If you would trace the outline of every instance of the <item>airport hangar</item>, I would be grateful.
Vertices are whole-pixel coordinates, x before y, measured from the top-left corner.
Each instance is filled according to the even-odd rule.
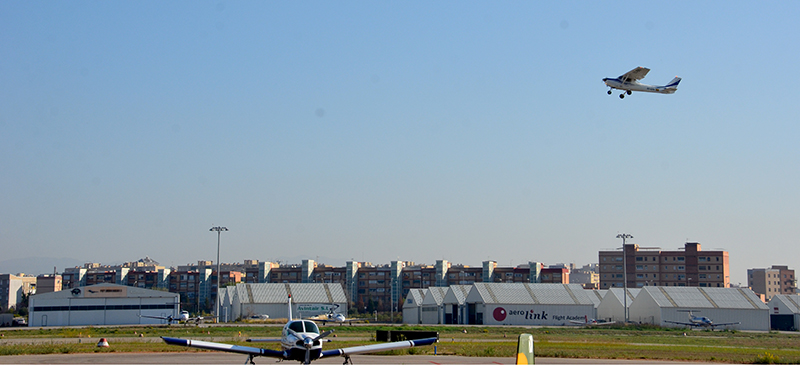
[[[716,323],[730,323],[741,322],[740,324],[718,327],[718,329],[730,328],[744,330],[769,331],[770,324],[769,309],[752,290],[744,288],[688,287],[648,286],[642,288],[629,308],[629,320],[633,322],[645,323],[673,327],[685,327],[684,325],[668,323],[664,321],[689,322],[689,310],[696,316],[706,316]]]
[[[54,292],[32,295],[29,300],[29,326],[35,327],[52,326],[116,325],[135,324],[156,324],[164,322],[157,319],[143,318],[139,315],[178,317],[180,312],[180,303],[179,294],[114,284],[105,283],[89,286],[72,288]]]
[[[328,313],[331,308],[338,305],[336,312],[347,313],[347,300],[341,284],[335,283],[241,283],[223,288],[220,297],[221,302],[220,321],[225,322],[248,318],[255,315],[267,315],[271,318],[287,318],[288,310],[287,305],[290,294],[292,298],[292,313],[294,318],[306,318]]]
[[[451,320],[466,324],[509,325],[547,325],[551,326],[570,325],[573,320],[583,321],[587,318],[595,318],[597,306],[600,302],[600,297],[595,291],[583,289],[580,284],[516,283],[474,283],[469,289],[462,302],[458,297],[463,288],[451,288],[442,295],[441,290],[425,292],[424,299],[419,303],[420,293],[409,293],[403,310],[420,314],[418,322],[409,321],[413,315],[404,319],[405,323],[440,324],[447,313]],[[438,315],[432,316],[425,316],[425,308],[433,308],[438,301],[439,310],[427,310]]]
[[[789,295],[779,294],[772,297],[767,307],[771,310],[770,319],[770,327],[772,330],[791,331],[797,331],[800,327],[800,295],[796,294]]]

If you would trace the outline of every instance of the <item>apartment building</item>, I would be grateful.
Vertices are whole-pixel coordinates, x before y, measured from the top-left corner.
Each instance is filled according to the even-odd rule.
[[[763,296],[765,302],[771,300],[775,295],[780,294],[790,295],[796,293],[796,281],[793,269],[790,269],[786,266],[773,265],[771,268],[755,268],[747,270],[748,286],[757,294]]]
[[[53,274],[49,274],[47,275],[41,275],[37,276],[36,281],[36,293],[39,294],[55,292],[62,290],[63,280],[61,275]]]
[[[36,287],[36,277],[23,274],[16,275],[10,274],[0,274],[0,312],[5,312],[11,307],[17,307],[19,303],[23,300],[23,296],[35,291]]]
[[[627,273],[627,288],[640,288],[646,286],[686,286],[709,287],[730,287],[729,264],[729,255],[727,251],[702,251],[700,243],[692,242],[687,242],[682,250],[670,251],[665,251],[658,248],[641,248],[635,244],[626,244],[622,251],[599,251],[599,265],[600,289],[606,289],[624,286],[623,278]]]
[[[434,265],[418,264],[405,261],[393,261],[389,264],[377,265],[367,262],[348,261],[342,268],[317,263],[313,260],[302,260],[302,264],[282,264],[245,259],[244,263],[224,263],[220,265],[222,287],[240,282],[251,283],[339,283],[344,289],[347,297],[357,310],[400,310],[403,300],[411,289],[422,289],[430,287],[446,287],[452,285],[471,285],[476,282],[498,282],[569,283],[569,269],[565,267],[545,267],[542,263],[531,262],[514,267],[499,267],[495,261],[486,261],[480,266],[471,266],[451,263],[446,260],[437,260]],[[181,265],[176,268],[166,269],[149,259],[116,266],[108,266],[92,263],[79,267],[66,269],[62,274],[65,288],[89,285],[96,283],[115,283],[142,288],[166,290],[180,294],[182,308],[192,311],[209,311],[216,299],[216,266],[212,261],[202,260],[194,264]]]

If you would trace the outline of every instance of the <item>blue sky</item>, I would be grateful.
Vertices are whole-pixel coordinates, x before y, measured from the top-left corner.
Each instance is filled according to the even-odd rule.
[[[65,257],[105,263],[128,261],[149,256],[169,266],[215,258],[216,238],[209,227],[224,224],[222,262],[304,256],[385,263],[396,259],[427,263],[442,259],[474,266],[489,258],[507,266],[530,261],[596,263],[598,251],[618,246],[617,232],[632,233],[636,244],[674,250],[688,240],[730,252],[732,282],[746,282],[746,268],[783,264],[798,269],[800,155],[798,148],[800,9],[798,2],[473,2],[467,1],[155,2],[41,2],[9,1],[0,3],[0,195],[0,242],[4,258]],[[639,65],[652,69],[643,83],[664,84],[677,75],[684,79],[674,95],[636,94],[623,99],[607,95],[602,77],[615,77]]]

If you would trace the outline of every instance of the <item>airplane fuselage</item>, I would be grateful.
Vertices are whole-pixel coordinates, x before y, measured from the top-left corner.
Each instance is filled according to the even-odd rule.
[[[603,80],[605,84],[609,87],[613,89],[625,90],[643,92],[647,92],[667,94],[672,94],[678,89],[673,87],[662,86],[643,84],[636,81],[627,82],[623,81],[618,78],[604,78]]]
[[[318,359],[322,351],[322,345],[320,340],[313,341],[316,337],[320,335],[319,329],[314,322],[306,320],[295,320],[289,322],[284,326],[281,341],[281,347],[285,354],[286,359],[298,361],[304,361],[307,349],[310,351],[309,359],[313,360]]]

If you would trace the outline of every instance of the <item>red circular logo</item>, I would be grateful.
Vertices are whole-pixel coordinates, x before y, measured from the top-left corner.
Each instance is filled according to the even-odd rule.
[[[500,322],[504,321],[507,315],[507,313],[505,309],[501,307],[497,307],[493,312],[493,317],[496,321]]]

